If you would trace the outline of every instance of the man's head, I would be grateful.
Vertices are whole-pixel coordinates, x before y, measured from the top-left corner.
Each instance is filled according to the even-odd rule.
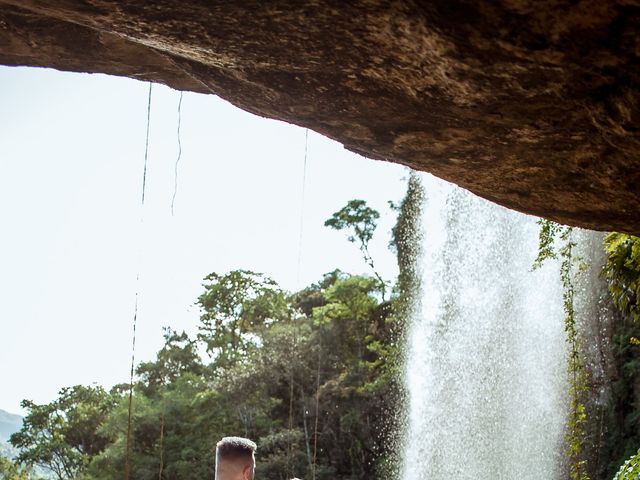
[[[240,437],[226,437],[217,443],[216,450],[216,467],[215,480],[253,480],[255,465],[254,453],[256,449],[256,445],[253,441]]]

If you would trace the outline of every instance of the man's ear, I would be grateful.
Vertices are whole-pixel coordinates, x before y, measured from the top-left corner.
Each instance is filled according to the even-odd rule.
[[[242,476],[243,480],[252,480],[252,471],[253,469],[251,464],[249,464],[245,466],[242,471]]]

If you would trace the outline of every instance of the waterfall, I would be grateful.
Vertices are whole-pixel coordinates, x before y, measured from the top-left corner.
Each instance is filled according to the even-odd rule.
[[[566,353],[563,319],[562,292],[557,264],[548,261],[540,270],[530,271],[538,250],[538,226],[535,218],[499,207],[429,175],[422,176],[426,199],[423,208],[422,232],[421,299],[417,303],[408,333],[406,379],[409,399],[401,478],[405,480],[466,480],[554,480],[561,472],[563,432],[566,412]]]

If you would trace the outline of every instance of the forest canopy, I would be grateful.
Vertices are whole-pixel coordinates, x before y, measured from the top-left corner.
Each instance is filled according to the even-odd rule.
[[[400,305],[402,292],[396,285],[389,300],[386,293],[390,283],[376,272],[368,247],[380,213],[356,199],[326,222],[331,228],[353,230],[363,257],[373,275],[354,275],[336,269],[298,292],[285,292],[272,278],[246,269],[206,275],[197,304],[201,313],[196,337],[165,327],[164,344],[154,359],[136,365],[132,399],[131,477],[137,479],[199,479],[213,476],[215,443],[223,436],[238,435],[254,438],[258,445],[257,477],[265,479],[313,478],[320,479],[374,478],[395,468],[388,444],[400,416],[394,414],[402,399],[400,348],[404,322]],[[11,437],[11,443],[20,450],[14,463],[6,459],[0,478],[27,478],[30,466],[48,467],[55,479],[123,479],[127,446],[129,383],[120,384],[107,391],[104,387],[79,385],[62,389],[57,399],[41,406],[25,399],[21,405],[28,412],[22,429]],[[403,215],[393,231],[395,238],[404,238],[412,216]],[[419,185],[414,177],[404,204],[406,210]],[[399,254],[404,247],[392,241]]]

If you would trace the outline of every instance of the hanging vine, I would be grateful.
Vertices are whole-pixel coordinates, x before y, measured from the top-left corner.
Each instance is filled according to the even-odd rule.
[[[139,269],[136,278],[136,283],[135,302],[132,329],[132,342],[130,376],[128,399],[128,406],[127,429],[125,447],[125,469],[124,476],[125,480],[129,480],[131,469],[131,458],[133,426],[133,406],[135,355],[136,347],[136,333],[138,312],[140,272]],[[147,174],[151,111],[152,91],[153,83],[149,82],[147,105],[147,116],[142,181],[140,214],[140,224],[142,225],[144,217],[143,216],[145,201]]]
[[[585,428],[587,416],[583,398],[588,388],[588,382],[584,364],[581,355],[581,350],[575,311],[575,299],[574,272],[581,272],[584,268],[580,260],[575,253],[576,244],[572,236],[573,228],[547,220],[540,220],[539,244],[538,255],[533,265],[533,269],[539,268],[547,259],[556,259],[560,261],[560,277],[563,289],[563,308],[565,316],[564,323],[567,343],[569,347],[568,363],[569,389],[569,401],[570,409],[565,436],[566,444],[566,452],[569,462],[569,479],[574,480],[590,480],[585,459],[583,453],[586,436]]]

